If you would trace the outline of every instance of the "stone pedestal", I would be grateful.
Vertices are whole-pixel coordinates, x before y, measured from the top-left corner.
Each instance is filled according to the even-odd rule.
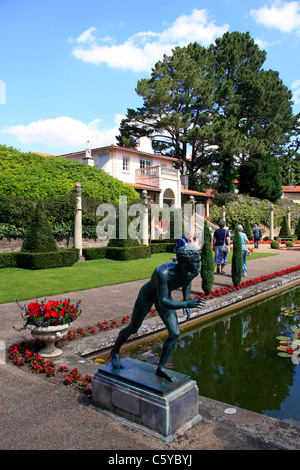
[[[92,407],[117,419],[126,424],[169,443],[183,433],[202,418],[198,413],[198,389],[195,381],[191,380],[189,376],[171,371],[176,381],[170,382],[156,375],[157,366],[130,358],[126,358],[121,361],[123,368],[117,370],[113,368],[111,364],[100,368],[95,374],[92,383]]]

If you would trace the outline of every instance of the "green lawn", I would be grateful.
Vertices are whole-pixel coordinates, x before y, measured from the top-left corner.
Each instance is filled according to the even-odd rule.
[[[0,303],[5,303],[30,299],[92,288],[149,278],[156,266],[169,261],[172,255],[171,253],[154,254],[148,259],[144,259],[128,261],[117,261],[106,259],[96,260],[77,263],[71,267],[42,270],[28,270],[16,268],[10,268],[0,269]],[[274,255],[273,253],[267,254],[254,252],[251,256],[251,259]],[[231,262],[232,252],[229,255],[229,263]]]

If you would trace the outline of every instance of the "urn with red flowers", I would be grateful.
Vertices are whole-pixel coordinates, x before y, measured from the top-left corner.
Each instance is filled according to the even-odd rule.
[[[31,330],[32,336],[38,340],[42,340],[45,344],[44,348],[38,354],[43,357],[55,357],[62,354],[62,350],[56,347],[55,342],[64,337],[68,332],[71,323],[76,320],[81,313],[80,306],[80,301],[75,304],[71,304],[70,300],[58,301],[51,300],[47,301],[42,301],[30,302],[27,306],[20,307],[22,312],[21,314],[25,322],[25,327]]]

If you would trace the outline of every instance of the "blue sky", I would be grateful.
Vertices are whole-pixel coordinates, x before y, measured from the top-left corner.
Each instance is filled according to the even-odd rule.
[[[121,117],[125,115],[128,108],[136,108],[143,103],[135,91],[137,80],[150,77],[151,69],[164,53],[170,54],[172,49],[195,41],[206,47],[227,31],[249,32],[262,49],[268,51],[264,68],[278,71],[283,82],[294,94],[294,113],[300,113],[300,1],[268,0],[184,0],[153,0],[149,2],[141,0],[116,0],[109,2],[100,0],[0,0],[0,143],[25,151],[34,151],[57,155],[83,149],[88,139],[92,148],[114,144]]]

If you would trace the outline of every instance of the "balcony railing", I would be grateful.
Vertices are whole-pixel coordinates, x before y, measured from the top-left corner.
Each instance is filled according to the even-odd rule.
[[[135,177],[136,181],[144,179],[151,179],[160,177],[170,179],[177,179],[178,172],[179,171],[175,169],[162,166],[154,166],[152,167],[140,168],[135,170],[136,172]]]
[[[152,167],[140,168],[135,170],[136,174],[136,179],[154,177],[158,177],[159,175],[159,166],[156,166]]]

